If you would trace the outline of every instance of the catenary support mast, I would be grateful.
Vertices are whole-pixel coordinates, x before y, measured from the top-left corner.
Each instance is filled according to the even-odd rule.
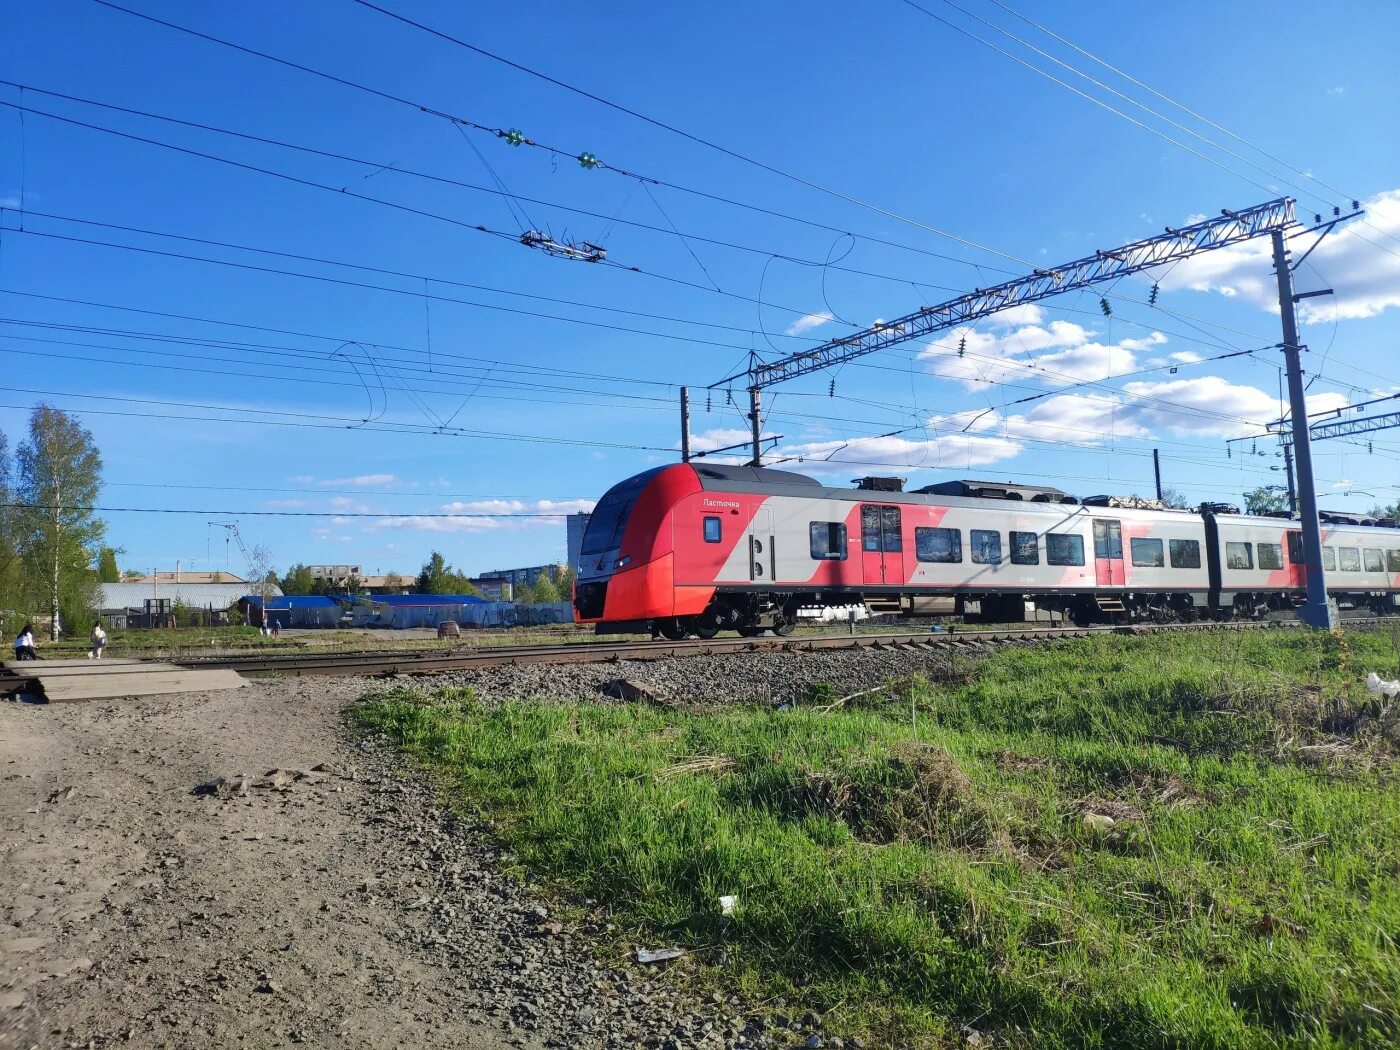
[[[1297,490],[1306,574],[1307,600],[1297,615],[1310,626],[1328,629],[1336,627],[1336,612],[1328,601],[1321,555],[1321,536],[1311,456],[1311,439],[1304,392],[1297,327],[1296,308],[1289,254],[1282,229],[1275,229],[1271,235],[1283,330],[1283,340],[1292,429],[1293,454],[1297,475]]]

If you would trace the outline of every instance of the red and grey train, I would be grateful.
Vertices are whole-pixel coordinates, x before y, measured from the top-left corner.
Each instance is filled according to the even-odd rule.
[[[861,478],[854,489],[830,488],[805,475],[767,468],[687,463],[657,467],[618,483],[600,499],[586,527],[574,596],[575,619],[608,632],[649,632],[674,639],[734,630],[747,635],[791,631],[802,608],[868,603],[873,609],[915,611],[930,598],[952,599],[952,609],[971,618],[997,622],[1061,616],[1077,623],[1247,618],[1302,604],[1305,588],[1301,536],[1296,519],[1242,515],[1223,505],[1204,505],[1198,512],[1145,507],[1141,501],[1097,497],[1080,502],[1054,488],[954,481],[905,493],[897,479]],[[1400,525],[1323,517],[1323,563],[1330,595],[1342,605],[1390,613],[1400,608]]]

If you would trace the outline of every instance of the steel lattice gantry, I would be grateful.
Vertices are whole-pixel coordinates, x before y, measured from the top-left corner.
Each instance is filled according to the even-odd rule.
[[[888,347],[974,322],[1005,309],[1109,281],[1284,229],[1294,223],[1294,200],[1284,197],[1239,211],[1224,211],[1220,217],[1178,229],[1169,228],[1162,234],[1049,269],[1036,269],[1033,274],[973,292],[789,356],[775,362],[756,364],[746,371],[714,385],[719,386],[743,377],[751,392],[853,360]]]
[[[1400,413],[1390,413],[1382,415],[1348,420],[1312,424],[1309,428],[1309,434],[1312,441],[1351,436],[1400,427]],[[1276,433],[1283,445],[1291,445],[1293,441],[1293,434],[1287,430],[1281,430]]]

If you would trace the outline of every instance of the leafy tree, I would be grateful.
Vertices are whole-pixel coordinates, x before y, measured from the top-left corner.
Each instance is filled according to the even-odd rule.
[[[404,578],[395,572],[390,572],[384,576],[383,586],[386,591],[392,593],[396,593],[404,588],[405,584]]]
[[[284,595],[308,595],[314,593],[317,583],[308,566],[302,563],[298,563],[291,566],[281,580],[280,585]]]
[[[1165,486],[1162,491],[1162,502],[1167,508],[1186,510],[1193,509],[1193,506],[1183,493],[1176,489]]]
[[[511,600],[517,604],[527,605],[536,604],[535,586],[523,580],[516,583],[511,584]]]
[[[560,601],[566,601],[571,599],[577,572],[570,566],[560,563],[555,570],[555,577],[561,597]]]
[[[417,578],[417,592],[423,594],[440,594],[449,593],[445,586],[446,579],[451,570],[441,552],[434,550],[424,564]]]
[[[551,573],[542,573],[534,585],[532,597],[535,604],[555,604],[562,600],[559,587]]]
[[[1369,513],[1371,517],[1393,520],[1400,520],[1400,502],[1389,506],[1378,504],[1372,507]]]
[[[1268,485],[1246,491],[1243,495],[1247,511],[1252,514],[1264,514],[1279,513],[1287,510],[1287,493],[1284,487],[1277,485]]]
[[[428,560],[423,566],[417,578],[416,585],[417,592],[423,594],[454,594],[479,595],[478,589],[472,584],[468,576],[450,566],[440,552],[432,551]]]
[[[104,546],[99,549],[97,572],[99,583],[115,583],[121,581],[121,575],[117,563],[117,550],[110,547]]]
[[[27,573],[47,601],[51,617],[50,638],[58,638],[64,611],[74,620],[86,619],[96,603],[96,575],[91,569],[91,552],[105,535],[105,524],[91,511],[100,491],[102,462],[91,433],[67,413],[40,403],[31,414],[28,439],[18,449],[19,484],[18,489],[20,546]],[[38,605],[39,592],[32,597]]]

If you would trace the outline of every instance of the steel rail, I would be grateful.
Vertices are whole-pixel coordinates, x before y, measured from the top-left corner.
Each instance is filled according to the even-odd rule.
[[[499,647],[432,652],[297,654],[176,661],[190,668],[226,668],[245,673],[270,672],[293,675],[357,675],[376,676],[423,675],[529,664],[615,663],[767,652],[807,652],[872,648],[979,649],[989,643],[998,644],[1020,641],[1042,641],[1110,635],[1286,628],[1300,625],[1292,620],[1150,625],[1115,625],[1061,628],[1045,627],[969,630],[934,633],[899,632],[788,637],[724,638],[672,642],[647,640],[543,646]],[[1371,623],[1374,618],[1348,619],[1349,624]]]
[[[1151,634],[1283,629],[1305,626],[1299,620],[1275,620],[1171,624],[1103,625],[1080,627],[1019,627],[955,630],[936,633],[893,632],[671,641],[633,640],[618,642],[452,649],[445,651],[398,651],[245,655],[159,660],[192,669],[230,669],[246,674],[389,677],[428,675],[530,664],[568,664],[637,662],[750,653],[869,649],[980,651],[989,646],[1018,642],[1042,642],[1107,635],[1141,636]],[[0,693],[16,690],[23,680],[0,669]],[[1368,615],[1343,618],[1347,626],[1369,626],[1383,622],[1382,618]]]

